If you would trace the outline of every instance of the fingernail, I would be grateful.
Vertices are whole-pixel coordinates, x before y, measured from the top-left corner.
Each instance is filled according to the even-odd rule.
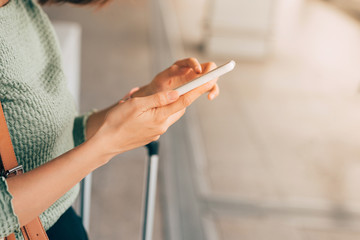
[[[198,66],[195,68],[197,73],[201,73],[202,71],[201,67]]]
[[[176,100],[178,97],[178,92],[176,91],[171,91],[167,93],[167,96],[170,101]]]
[[[214,94],[210,94],[209,97],[210,100],[213,100],[215,96]]]

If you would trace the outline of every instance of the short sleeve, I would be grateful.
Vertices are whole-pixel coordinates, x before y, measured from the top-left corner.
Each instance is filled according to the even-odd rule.
[[[0,238],[6,237],[7,236],[14,232],[19,230],[20,226],[18,218],[15,213],[11,201],[13,197],[10,193],[8,189],[8,186],[5,178],[4,177],[0,177]]]

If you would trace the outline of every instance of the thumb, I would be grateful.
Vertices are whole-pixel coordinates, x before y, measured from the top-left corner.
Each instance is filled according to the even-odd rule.
[[[165,106],[176,101],[179,97],[179,93],[177,91],[173,90],[169,91],[167,91],[159,92],[155,94],[145,97],[139,98],[140,102],[141,100],[143,104],[141,105],[145,106],[145,110],[148,110],[153,108]]]

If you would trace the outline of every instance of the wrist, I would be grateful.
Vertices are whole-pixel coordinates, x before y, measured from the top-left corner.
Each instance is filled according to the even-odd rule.
[[[101,129],[99,129],[99,131],[91,138],[84,143],[84,144],[89,151],[92,152],[92,156],[94,156],[95,162],[95,168],[97,168],[107,163],[117,154],[110,150],[110,144],[108,138],[103,135]]]

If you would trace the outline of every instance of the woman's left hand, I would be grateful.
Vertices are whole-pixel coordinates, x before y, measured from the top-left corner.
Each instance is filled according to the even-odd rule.
[[[161,91],[171,90],[176,88],[216,68],[216,63],[210,62],[200,64],[196,58],[187,58],[176,62],[171,66],[165,70],[161,72],[153,79],[151,83],[147,85],[140,88],[139,90],[132,94],[132,97],[141,97],[151,95]],[[216,83],[217,79],[215,79],[209,83],[211,84],[207,99],[211,100],[215,98],[219,95],[219,88]]]

